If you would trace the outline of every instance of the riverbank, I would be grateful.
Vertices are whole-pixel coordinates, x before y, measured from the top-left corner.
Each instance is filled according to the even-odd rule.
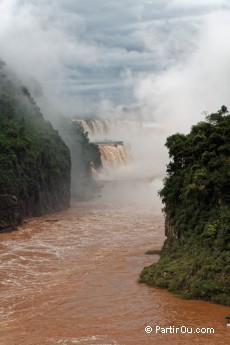
[[[1,261],[0,284],[1,288],[0,331],[0,344],[21,345],[89,344],[134,345],[147,344],[166,345],[170,343],[191,345],[195,343],[202,345],[225,345],[229,338],[229,333],[224,324],[224,316],[229,314],[228,308],[201,301],[182,301],[165,290],[150,288],[137,282],[141,268],[157,261],[157,256],[145,255],[145,251],[152,248],[161,248],[164,241],[164,220],[161,213],[152,207],[149,202],[144,204],[143,199],[135,205],[131,196],[130,203],[119,197],[120,193],[113,195],[118,188],[117,182],[114,189],[107,188],[101,198],[74,204],[67,211],[28,220],[17,232],[1,234],[0,257]],[[171,334],[155,333],[156,325],[163,327],[172,326],[178,327],[185,326],[194,328],[201,327],[213,327],[216,334]],[[143,186],[143,195],[153,196],[148,184]],[[149,325],[155,330],[150,334],[145,333],[145,329]],[[133,183],[133,191],[137,188],[137,183]],[[125,184],[121,184],[121,190],[125,191]],[[132,186],[128,185],[126,192],[130,191]]]
[[[180,242],[173,240],[167,240],[161,252],[160,260],[155,264],[144,268],[140,275],[140,282],[155,287],[165,288],[169,291],[185,299],[201,299],[225,305],[230,307],[230,258],[228,250],[221,252],[205,248],[199,240],[192,237]]]
[[[222,106],[217,112],[206,116],[206,121],[200,122],[192,127],[190,133],[186,135],[177,133],[167,138],[166,143],[169,153],[170,161],[167,167],[167,176],[164,181],[164,185],[160,192],[161,197],[164,204],[164,211],[166,216],[165,225],[165,232],[167,239],[162,250],[161,258],[157,264],[144,269],[140,277],[140,281],[151,285],[165,288],[186,298],[202,299],[230,306],[230,196],[229,190],[230,168],[230,115],[226,106]]]

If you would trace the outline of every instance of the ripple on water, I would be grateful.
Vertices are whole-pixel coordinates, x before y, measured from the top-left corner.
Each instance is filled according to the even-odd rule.
[[[84,344],[91,345],[120,345],[117,341],[108,339],[108,336],[100,336],[97,335],[88,337],[72,338],[68,338],[56,340],[54,339],[49,340],[54,344],[54,343],[64,345],[79,344],[86,345]]]
[[[228,308],[197,301],[182,301],[162,290],[149,288],[137,283],[138,275],[143,267],[157,260],[157,256],[148,256],[144,254],[147,250],[160,248],[164,240],[163,217],[154,215],[152,211],[124,205],[111,205],[94,201],[87,203],[80,203],[66,212],[51,216],[31,220],[15,233],[3,234],[0,255],[0,322],[0,345],[47,345],[51,344],[116,345],[147,345],[184,344],[215,345],[227,344],[230,335],[223,323],[224,314],[229,314]],[[145,335],[144,328],[148,325],[153,327],[158,324],[164,326],[207,326],[216,328],[216,335],[200,337],[192,335],[184,336]],[[47,221],[47,219],[59,221]]]

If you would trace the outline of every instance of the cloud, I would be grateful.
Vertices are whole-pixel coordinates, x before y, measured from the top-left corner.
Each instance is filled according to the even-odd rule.
[[[106,100],[115,105],[147,102],[151,108],[150,114],[157,109],[166,113],[179,106],[182,102],[174,102],[182,92],[189,107],[196,112],[200,106],[199,113],[206,108],[209,101],[205,93],[215,81],[220,84],[220,74],[223,75],[222,85],[227,85],[224,69],[228,69],[227,59],[223,56],[228,53],[228,44],[222,38],[227,36],[229,29],[227,21],[229,15],[228,0],[202,0],[198,1],[166,0],[131,0],[117,2],[110,0],[93,1],[55,0],[48,1],[23,0],[0,0],[0,55],[22,78],[35,77],[42,86],[47,97],[63,112],[71,113],[93,111],[97,104]],[[218,90],[209,103],[215,106],[221,98],[216,95],[225,93],[224,87],[219,85]],[[196,92],[198,83],[200,88],[203,92]],[[212,63],[214,55],[216,64]],[[221,63],[220,69],[216,66]]]
[[[136,81],[135,94],[139,102],[148,104],[153,111],[156,121],[167,124],[169,131],[189,130],[191,125],[204,118],[201,112],[206,111],[210,112],[215,111],[223,104],[228,105],[230,99],[229,94],[230,62],[230,44],[225,33],[230,32],[230,12],[220,11],[210,15],[203,21],[201,30],[199,34],[195,49],[187,58],[173,65],[164,71],[158,74],[153,73],[140,78]]]
[[[191,1],[177,0],[172,0],[169,6],[171,7],[183,9],[188,9],[195,8],[199,10],[205,7],[205,8],[209,9],[222,8],[222,6],[228,5],[228,1],[226,0],[195,0]]]
[[[99,113],[111,119],[128,120],[138,120],[129,123],[126,129],[119,127],[111,134],[112,138],[128,143],[131,150],[134,162],[128,174],[134,178],[160,178],[165,175],[167,159],[167,151],[164,145],[166,137],[174,132],[188,132],[193,124],[204,119],[203,111],[214,112],[224,104],[230,108],[229,84],[230,74],[230,42],[228,38],[230,31],[230,6],[228,0],[125,0],[121,1],[107,0],[94,1],[90,0],[0,0],[0,56],[25,82],[29,83],[38,98],[41,93],[41,86],[48,101],[39,99],[40,105],[55,117],[57,112],[53,110],[52,105],[66,115],[79,115]],[[138,106],[132,111],[122,111],[123,105]],[[143,132],[136,130],[141,120],[145,120]],[[47,103],[51,103],[50,109]]]

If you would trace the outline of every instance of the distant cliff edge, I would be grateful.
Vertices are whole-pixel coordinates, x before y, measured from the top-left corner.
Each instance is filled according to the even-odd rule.
[[[33,216],[38,216],[43,214],[62,210],[69,207],[70,195],[70,180],[71,168],[70,151],[57,132],[47,120],[46,122],[40,110],[35,103],[28,90],[17,81],[7,69],[4,63],[0,59],[0,231],[14,228],[22,221],[24,217]]]
[[[191,131],[188,135],[176,134],[169,137],[166,143],[171,160],[167,167],[167,176],[164,181],[164,188],[159,192],[165,206],[164,211],[166,215],[165,226],[167,239],[164,244],[159,262],[149,267],[145,267],[140,276],[140,282],[148,284],[152,286],[165,288],[185,298],[202,299],[230,306],[230,116],[227,107],[223,106],[217,113],[206,116],[206,120],[192,127]]]

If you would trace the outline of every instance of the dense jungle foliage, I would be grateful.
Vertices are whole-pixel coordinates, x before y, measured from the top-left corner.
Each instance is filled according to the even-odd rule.
[[[162,250],[161,258],[157,264],[145,268],[141,273],[140,281],[154,286],[166,288],[186,298],[192,298],[208,300],[218,303],[230,305],[230,209],[229,205],[230,197],[230,116],[227,107],[223,106],[218,112],[206,116],[206,120],[192,127],[191,131],[188,135],[176,134],[169,137],[166,143],[171,160],[167,167],[167,176],[164,181],[164,186],[160,193],[164,206],[164,211],[166,215],[166,233],[167,239]]]
[[[42,113],[35,103],[28,90],[19,83],[9,70],[8,71],[4,63],[0,60],[0,229],[13,228],[26,216],[35,216],[54,211],[63,209],[69,207],[70,191],[70,171],[71,165],[69,149],[65,144],[49,122],[44,120]]]

